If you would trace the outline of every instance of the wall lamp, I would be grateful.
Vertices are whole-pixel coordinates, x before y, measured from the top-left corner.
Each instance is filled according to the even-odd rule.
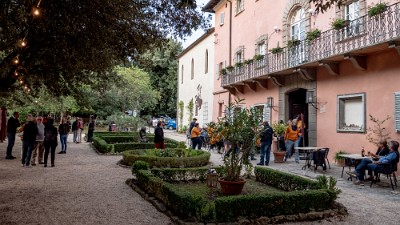
[[[311,105],[316,109],[318,109],[317,105],[318,103],[316,100],[315,96],[314,98],[314,91],[310,90],[307,90],[306,95],[306,103]]]
[[[267,100],[267,107],[273,109],[275,111],[277,111],[278,106],[274,106],[274,101],[273,97],[268,97]]]
[[[316,17],[318,13],[317,13],[315,9],[310,9],[307,11],[311,14],[309,15]]]

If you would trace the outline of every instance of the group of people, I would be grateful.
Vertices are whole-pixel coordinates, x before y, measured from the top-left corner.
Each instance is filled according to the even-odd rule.
[[[66,154],[67,150],[67,138],[72,128],[74,143],[80,143],[82,139],[82,133],[84,126],[83,120],[78,117],[71,125],[70,118],[63,118],[57,129],[54,125],[54,118],[38,116],[36,117],[30,114],[27,115],[25,124],[21,124],[19,120],[19,112],[14,112],[12,116],[8,119],[6,124],[3,120],[4,117],[1,117],[2,121],[0,125],[2,127],[1,132],[6,130],[8,142],[6,153],[6,160],[12,160],[17,158],[12,154],[16,136],[18,135],[22,141],[22,151],[21,162],[24,167],[35,166],[36,164],[36,158],[38,164],[44,164],[44,167],[47,167],[48,161],[48,156],[50,153],[50,163],[53,168],[55,165],[55,152],[58,145],[58,134],[61,145],[61,150],[58,154]],[[88,142],[91,142],[91,138],[93,137],[95,122],[92,116],[88,125],[89,129],[88,134]],[[5,138],[0,140],[4,142]],[[7,125],[4,128],[3,125]]]

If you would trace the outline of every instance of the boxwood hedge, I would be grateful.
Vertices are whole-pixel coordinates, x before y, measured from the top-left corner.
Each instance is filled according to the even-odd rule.
[[[208,164],[210,157],[210,153],[204,151],[181,149],[166,149],[169,151],[174,151],[178,152],[189,151],[191,155],[190,157],[161,157],[150,155],[145,155],[146,149],[138,149],[136,150],[131,150],[122,152],[123,158],[122,164],[131,166],[135,161],[139,160],[144,161],[148,163],[150,167],[158,167],[165,168],[163,167],[178,168],[186,168],[203,166]],[[181,155],[185,155],[182,152]]]

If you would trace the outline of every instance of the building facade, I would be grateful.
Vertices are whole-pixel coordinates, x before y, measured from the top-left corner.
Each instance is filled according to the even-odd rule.
[[[316,12],[315,7],[306,0],[284,0],[280,1],[264,0],[210,0],[203,11],[215,13],[215,31],[214,38],[216,75],[214,81],[214,110],[213,119],[223,116],[225,105],[236,98],[245,99],[245,107],[258,107],[264,111],[264,119],[271,122],[286,121],[302,113],[307,129],[305,140],[307,145],[329,147],[333,153],[342,150],[354,153],[360,152],[362,147],[374,151],[376,147],[366,139],[370,129],[375,125],[370,119],[370,115],[381,120],[391,117],[384,125],[391,138],[398,141],[400,128],[400,49],[400,3],[394,0],[386,1],[387,5],[376,15],[369,13],[373,7],[381,6],[379,0],[350,0],[340,7],[336,6],[323,13]]]
[[[184,126],[189,126],[191,118],[197,118],[197,121],[200,125],[202,127],[212,121],[213,109],[213,96],[214,80],[213,78],[215,69],[214,68],[214,28],[211,28],[203,35],[184,50],[178,57],[179,62],[178,79],[178,113],[177,117],[178,127],[184,128]]]

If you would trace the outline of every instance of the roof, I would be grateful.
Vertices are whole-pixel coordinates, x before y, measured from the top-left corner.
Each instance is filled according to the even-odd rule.
[[[202,11],[210,13],[214,13],[216,12],[212,9],[222,0],[210,0],[202,9]]]
[[[193,48],[202,41],[210,35],[214,33],[215,28],[213,27],[209,29],[204,33],[204,34],[190,45],[180,53],[177,57],[178,58],[182,57],[185,54]]]

